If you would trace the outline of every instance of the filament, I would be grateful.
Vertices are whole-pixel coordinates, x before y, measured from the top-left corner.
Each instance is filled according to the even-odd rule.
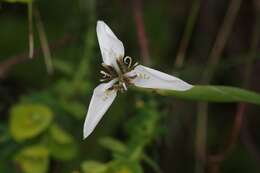
[[[132,62],[132,58],[128,56],[124,57],[123,60],[124,64],[128,65],[128,68],[131,68]]]

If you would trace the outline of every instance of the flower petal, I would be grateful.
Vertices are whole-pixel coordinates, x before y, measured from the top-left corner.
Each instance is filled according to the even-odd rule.
[[[96,126],[103,116],[110,106],[114,100],[117,94],[117,91],[115,90],[106,90],[111,87],[115,81],[111,81],[108,83],[103,83],[97,86],[94,90],[89,106],[86,118],[84,123],[84,127],[83,132],[84,139],[90,135]]]
[[[124,48],[123,43],[119,40],[108,26],[102,21],[98,21],[96,30],[99,44],[103,60],[104,63],[108,65],[115,66],[116,66],[117,69],[116,59],[122,57],[123,59],[124,55]]]
[[[133,71],[128,74],[130,76],[138,75],[137,76],[137,77],[132,80],[135,86],[146,88],[162,89],[173,90],[183,91],[188,90],[192,88],[192,85],[189,84],[185,82],[180,79],[175,77],[147,67],[140,65],[138,65]]]

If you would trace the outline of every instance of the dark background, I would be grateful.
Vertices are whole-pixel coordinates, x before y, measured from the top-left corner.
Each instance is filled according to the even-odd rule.
[[[82,131],[86,110],[94,87],[98,84],[100,65],[102,61],[95,30],[97,20],[104,20],[124,44],[126,53],[137,61],[169,74],[175,75],[192,84],[207,84],[235,86],[260,92],[260,63],[259,58],[260,18],[260,0],[254,0],[125,0],[80,0],[66,1],[56,0],[48,1],[34,0],[32,21],[34,40],[34,58],[30,60],[28,53],[29,49],[28,10],[26,3],[10,3],[0,0],[0,172],[14,173],[18,172],[35,173],[49,172],[118,173],[160,172],[169,173],[177,172],[244,173],[256,173],[260,171],[259,106],[236,103],[201,103],[139,92],[132,90],[126,93],[120,94],[90,137],[82,141]],[[43,49],[41,45],[49,47],[51,56]],[[51,120],[46,120],[46,114],[50,114]],[[47,72],[46,68],[53,68],[53,72]],[[48,57],[53,65],[48,65]],[[48,42],[43,42],[46,37]]]

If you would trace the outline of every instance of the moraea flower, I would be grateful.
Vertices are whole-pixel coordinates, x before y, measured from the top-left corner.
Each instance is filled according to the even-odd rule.
[[[101,83],[94,90],[89,106],[83,129],[84,138],[88,137],[92,132],[98,123],[110,106],[114,100],[116,96],[118,91],[125,92],[129,86],[133,86],[145,88],[161,89],[182,91],[189,90],[193,86],[175,77],[150,68],[133,62],[132,58],[128,56],[124,56],[124,48],[123,43],[119,40],[108,26],[102,21],[98,21],[96,30],[103,61],[102,66],[105,69],[101,71],[102,76]]]

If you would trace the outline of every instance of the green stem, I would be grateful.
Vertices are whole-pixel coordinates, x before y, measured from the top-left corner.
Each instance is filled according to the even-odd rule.
[[[188,18],[186,26],[183,37],[181,41],[179,50],[176,57],[175,66],[178,67],[182,67],[184,62],[184,57],[185,59],[187,49],[189,45],[190,40],[194,29],[195,27],[196,21],[198,17],[200,6],[200,4],[201,0],[194,0],[192,4],[192,7],[191,12]]]
[[[53,65],[52,61],[51,54],[47,38],[43,23],[41,19],[41,17],[39,12],[36,8],[34,15],[35,13],[36,22],[36,26],[39,34],[40,42],[42,50],[44,57],[46,68],[48,74],[52,74],[53,72]]]
[[[28,33],[29,39],[29,58],[33,58],[34,50],[34,41],[33,26],[33,2],[31,1],[29,2],[28,3],[28,25],[29,35]]]

